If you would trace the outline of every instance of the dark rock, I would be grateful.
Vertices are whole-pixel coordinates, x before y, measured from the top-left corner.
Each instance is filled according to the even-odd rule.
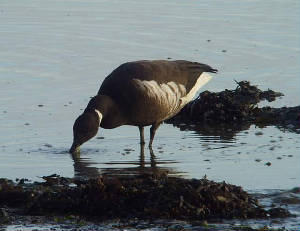
[[[44,146],[49,148],[54,147],[50,144],[46,143],[45,145],[44,143]]]
[[[288,211],[282,208],[272,208],[268,210],[268,212],[271,218],[283,218],[287,217],[291,215]]]

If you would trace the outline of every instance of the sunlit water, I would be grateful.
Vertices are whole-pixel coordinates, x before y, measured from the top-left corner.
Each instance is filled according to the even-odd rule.
[[[185,59],[203,62],[219,69],[219,74],[202,90],[218,91],[235,87],[234,80],[248,80],[262,89],[270,88],[284,93],[284,97],[270,105],[275,106],[292,106],[300,104],[299,53],[299,1],[294,0],[254,1],[183,1],[120,1],[60,0],[44,1],[32,0],[24,2],[7,0],[1,0],[0,8],[0,177],[39,180],[41,176],[55,173],[67,177],[87,177],[99,174],[137,174],[141,171],[161,170],[173,175],[189,178],[201,178],[205,176],[209,179],[239,185],[248,190],[289,189],[299,186],[300,174],[299,135],[273,127],[261,128],[251,127],[233,134],[229,129],[227,134],[207,131],[202,127],[199,132],[182,129],[164,123],[159,129],[154,142],[153,152],[156,158],[150,158],[150,149],[144,148],[144,162],[141,163],[138,128],[126,126],[111,130],[100,130],[96,138],[83,145],[81,155],[74,158],[67,153],[72,141],[72,126],[75,119],[85,107],[90,97],[96,94],[104,77],[124,61],[144,59]]]

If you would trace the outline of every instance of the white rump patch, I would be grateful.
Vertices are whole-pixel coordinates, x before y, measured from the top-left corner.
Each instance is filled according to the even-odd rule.
[[[99,118],[99,126],[100,126],[103,116],[101,112],[99,110],[95,109],[95,111],[97,114]]]
[[[181,99],[183,104],[184,105],[191,101],[194,97],[198,90],[212,79],[212,76],[207,73],[203,72],[198,78],[195,85],[194,86],[188,93],[186,96]]]

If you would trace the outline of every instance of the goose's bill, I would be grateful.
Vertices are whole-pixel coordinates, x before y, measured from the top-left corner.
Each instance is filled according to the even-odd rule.
[[[73,142],[73,143],[69,151],[69,153],[79,153],[80,151],[80,145],[77,144]]]

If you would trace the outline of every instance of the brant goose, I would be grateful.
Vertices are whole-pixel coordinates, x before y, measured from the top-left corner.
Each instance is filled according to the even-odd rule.
[[[208,82],[212,77],[205,72],[215,73],[218,71],[205,64],[183,60],[169,61],[161,60],[147,61],[142,61],[128,62],[121,65],[105,78],[96,96],[91,99],[83,113],[76,120],[73,127],[73,133],[74,137],[70,152],[73,153],[79,151],[79,147],[97,134],[99,126],[106,129],[110,129],[124,125],[129,125],[138,126],[140,133],[140,142],[144,145],[144,126],[152,125],[150,129],[150,138],[149,147],[151,147],[157,129],[162,122],[178,113],[184,106],[192,100],[198,89]]]

